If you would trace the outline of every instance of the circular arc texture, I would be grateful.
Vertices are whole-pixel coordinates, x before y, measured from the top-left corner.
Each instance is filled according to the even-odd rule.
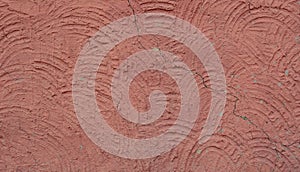
[[[208,117],[204,125],[199,138],[199,144],[206,142],[214,132],[221,120],[226,101],[226,82],[223,67],[220,61],[219,57],[210,41],[195,27],[188,22],[174,16],[158,13],[147,13],[134,16],[125,17],[111,23],[100,29],[94,36],[90,38],[81,51],[74,70],[72,86],[72,95],[76,114],[80,124],[84,131],[93,142],[107,152],[120,157],[134,159],[142,159],[154,157],[169,151],[185,139],[193,127],[198,116],[200,100],[198,91],[195,80],[192,78],[193,74],[182,62],[175,63],[179,59],[172,54],[163,51],[157,52],[151,50],[139,52],[128,58],[138,63],[141,59],[143,63],[152,62],[152,67],[147,65],[150,69],[155,69],[165,72],[173,77],[176,81],[180,88],[182,104],[179,116],[174,125],[168,129],[165,133],[155,137],[144,139],[135,139],[126,137],[114,131],[104,120],[97,105],[95,91],[95,84],[96,74],[101,63],[105,57],[116,45],[129,38],[136,36],[149,34],[165,36],[181,42],[190,49],[201,61],[207,72],[210,79],[212,95],[212,99]],[[122,117],[132,122],[147,124],[154,121],[160,116],[155,113],[161,113],[161,107],[165,107],[165,103],[159,104],[154,104],[159,100],[165,101],[164,95],[158,91],[150,95],[151,107],[159,107],[157,111],[150,111],[146,118],[139,118],[144,115],[139,115],[129,104],[122,106],[126,108],[119,109]],[[112,96],[115,105],[124,102],[125,98],[121,99],[122,94],[128,94],[128,84],[137,74],[124,76],[121,69],[115,73],[112,85]],[[120,86],[123,77],[127,78],[125,84],[125,88]],[[138,72],[146,70],[141,68]],[[117,102],[119,98],[123,102]]]

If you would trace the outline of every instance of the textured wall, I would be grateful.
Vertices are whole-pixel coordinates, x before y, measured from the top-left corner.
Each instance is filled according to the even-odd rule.
[[[0,171],[300,171],[300,85],[300,1],[290,0],[129,0],[59,0],[55,1],[21,0],[0,0]],[[72,96],[72,78],[75,64],[81,50],[88,39],[102,27],[122,17],[146,12],[163,13],[174,15],[191,23],[198,28],[210,39],[220,57],[225,73],[227,85],[227,101],[221,122],[213,136],[205,144],[198,144],[197,140],[208,114],[211,99],[210,80],[205,69],[188,47],[169,38],[149,35],[133,37],[116,46],[107,56],[101,65],[96,77],[96,90],[98,106],[102,109],[107,123],[118,132],[129,137],[138,139],[151,137],[165,132],[174,122],[179,113],[180,101],[179,97],[180,93],[175,81],[164,73],[150,70],[142,73],[132,82],[129,90],[131,103],[141,112],[149,109],[148,97],[151,91],[159,89],[166,93],[169,103],[161,119],[148,125],[138,125],[127,121],[120,117],[112,102],[109,85],[113,72],[122,61],[132,54],[144,49],[157,49],[171,52],[181,57],[194,71],[201,99],[199,116],[189,136],[174,149],[155,158],[136,160],[125,159],[109,154],[93,143],[82,130],[75,113]]]

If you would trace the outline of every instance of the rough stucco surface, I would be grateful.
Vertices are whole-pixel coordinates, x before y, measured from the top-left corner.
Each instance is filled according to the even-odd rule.
[[[28,0],[0,0],[0,171],[300,171],[300,85],[300,1],[290,0],[142,0],[137,1],[117,0],[32,1]],[[201,63],[187,47],[169,38],[148,35],[131,38],[116,46],[105,59],[98,72],[96,82],[96,90],[98,106],[105,111],[104,116],[108,124],[118,132],[133,138],[146,138],[161,134],[175,122],[180,106],[179,91],[174,80],[167,75],[156,71],[145,71],[135,78],[130,87],[130,98],[133,105],[142,112],[149,108],[148,98],[151,91],[159,89],[165,93],[169,102],[162,118],[148,125],[136,125],[125,120],[119,116],[111,101],[109,86],[113,71],[124,59],[137,51],[156,48],[179,55],[196,72],[195,78],[199,87],[201,101],[199,117],[188,138],[171,151],[154,158],[139,160],[124,159],[105,152],[89,139],[80,126],[75,113],[72,98],[72,78],[74,67],[80,51],[88,39],[103,26],[122,17],[147,12],[159,12],[174,15],[191,23],[198,28],[210,39],[219,55],[225,71],[227,86],[227,102],[221,122],[217,130],[207,143],[199,145],[197,140],[209,109],[211,97],[209,78]]]

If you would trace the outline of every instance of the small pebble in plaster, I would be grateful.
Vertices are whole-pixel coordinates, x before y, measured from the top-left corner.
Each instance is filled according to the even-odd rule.
[[[295,40],[297,44],[300,44],[300,35],[299,35],[295,37]]]
[[[159,51],[159,48],[156,47],[152,49],[155,51]]]
[[[196,152],[198,154],[200,154],[202,152],[199,148]]]
[[[276,84],[280,87],[283,85],[281,84],[283,83],[279,82]]]
[[[288,76],[289,72],[289,70],[287,68],[285,71],[285,76]]]

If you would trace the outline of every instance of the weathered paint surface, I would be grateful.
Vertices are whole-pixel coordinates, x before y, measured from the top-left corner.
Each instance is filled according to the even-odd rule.
[[[0,0],[0,171],[300,171],[300,57],[300,1],[290,0],[126,0],[59,0],[55,1],[13,0]],[[139,111],[144,112],[150,109],[149,95],[154,90],[160,89],[166,96],[168,103],[162,116],[154,122],[147,125],[135,124],[121,117],[114,105],[111,95],[111,80],[116,69],[127,57],[141,50],[167,51],[177,55],[191,68],[198,86],[201,101],[199,116],[188,137],[172,150],[157,157],[138,160],[125,159],[106,152],[92,142],[84,132],[79,123],[74,108],[72,96],[72,80],[75,64],[84,45],[100,28],[120,18],[148,12],[170,14],[189,22],[203,32],[213,44],[220,57],[225,72],[227,88],[226,104],[224,113],[219,114],[222,118],[221,122],[213,136],[203,144],[199,144],[198,139],[210,109],[211,93],[210,80],[204,66],[190,49],[179,42],[162,36],[142,35],[128,39],[117,45],[105,58],[98,71],[95,84],[98,106],[103,112],[104,119],[114,130],[128,137],[139,139],[148,138],[162,134],[174,124],[180,110],[180,91],[173,78],[165,73],[153,70],[142,72],[131,82],[129,92],[131,104]]]

